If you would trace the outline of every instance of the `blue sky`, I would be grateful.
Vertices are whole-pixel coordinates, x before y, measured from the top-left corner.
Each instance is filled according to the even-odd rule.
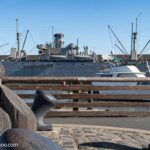
[[[138,17],[138,35],[137,48],[139,53],[146,43],[150,38],[150,0],[0,0],[0,17],[1,21],[0,28],[0,45],[4,44],[9,42],[9,45],[2,48],[0,48],[0,54],[9,54],[11,47],[15,46],[16,40],[16,34],[15,19],[18,18],[19,20],[19,29],[21,33],[21,42],[22,44],[27,29],[31,30],[28,37],[25,48],[31,54],[35,54],[39,51],[35,48],[36,44],[46,43],[51,41],[51,26],[54,26],[54,32],[64,33],[65,45],[72,43],[76,43],[76,40],[78,37],[79,41],[80,50],[83,51],[83,46],[88,45],[89,49],[94,51],[98,54],[103,54],[101,53],[109,54],[112,49],[116,54],[121,52],[113,45],[117,42],[111,32],[109,35],[108,23],[113,29],[128,51],[130,51],[130,43],[131,27],[131,23],[134,22],[136,17]],[[150,49],[148,50],[144,53],[150,53]]]

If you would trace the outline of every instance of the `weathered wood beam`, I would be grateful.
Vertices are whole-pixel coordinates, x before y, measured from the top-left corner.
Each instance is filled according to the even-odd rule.
[[[150,90],[150,86],[149,85],[143,86],[145,85],[128,86],[101,86],[85,85],[64,85],[66,86],[59,85],[43,84],[31,84],[33,85],[25,84],[18,84],[20,85],[14,84],[6,84],[6,86],[13,90],[39,90],[37,89],[46,90],[70,90],[74,91],[81,90],[85,91],[92,90],[98,90],[96,91],[101,90]]]
[[[125,111],[115,111],[117,112],[113,111],[52,111],[48,112],[46,116],[49,117],[80,117],[78,116],[83,117],[150,117],[150,112],[137,112],[133,111],[135,112]]]
[[[55,107],[55,108],[70,107],[79,107],[83,108],[94,107],[92,108],[97,107],[150,107],[150,102],[91,102],[93,103],[85,102],[64,102],[62,103],[57,103]],[[32,103],[27,103],[27,105],[31,107],[32,105]]]
[[[76,102],[72,102],[68,103],[67,102],[63,103],[58,103],[57,102],[56,107],[150,107],[150,102],[93,102],[92,103],[86,102],[80,102],[74,103]]]
[[[114,78],[102,77],[103,78],[95,77],[4,77],[3,76],[2,81],[3,84],[8,83],[31,83],[29,84],[34,83],[43,83],[58,82],[62,82],[66,81],[71,82],[92,82],[96,81],[103,82],[150,82],[150,78],[149,77],[141,78],[134,78],[136,77],[130,78],[117,78],[119,77]]]
[[[111,94],[52,94],[58,99],[91,99],[106,100],[111,100],[111,99],[115,101],[115,100],[119,99],[120,100],[135,100],[133,99],[138,100],[142,100],[140,99],[146,100],[150,100],[150,95],[148,94],[115,94],[117,95]],[[25,98],[25,99],[29,98],[33,98],[35,96],[32,94],[18,94],[21,98]]]

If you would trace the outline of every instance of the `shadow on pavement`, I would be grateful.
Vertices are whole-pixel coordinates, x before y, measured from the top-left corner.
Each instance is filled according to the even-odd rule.
[[[86,142],[88,143],[83,143],[78,145],[79,148],[84,147],[89,147],[100,148],[104,148],[118,150],[150,150],[149,148],[139,148],[131,147],[126,145],[114,143],[108,142]]]

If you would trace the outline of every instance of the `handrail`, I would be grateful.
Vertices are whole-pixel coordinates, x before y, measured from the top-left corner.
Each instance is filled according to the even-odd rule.
[[[96,81],[103,82],[150,82],[150,77],[138,78],[132,77],[134,78],[129,78],[113,77],[115,78],[104,77],[98,78],[100,77],[3,77],[2,79],[2,83],[6,84],[7,83],[31,83],[29,84],[38,83],[43,83],[60,82],[65,82],[63,81],[70,82],[92,82]]]

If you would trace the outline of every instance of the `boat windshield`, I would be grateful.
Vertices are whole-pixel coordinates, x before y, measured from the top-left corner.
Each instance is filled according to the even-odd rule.
[[[96,77],[112,77],[114,75],[110,74],[98,74],[97,72]]]

